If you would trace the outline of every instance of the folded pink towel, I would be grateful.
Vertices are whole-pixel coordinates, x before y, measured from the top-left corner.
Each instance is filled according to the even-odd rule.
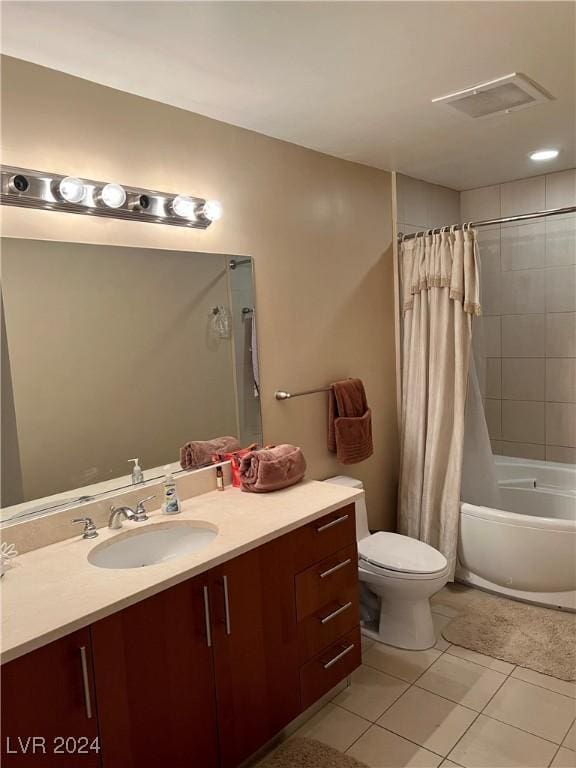
[[[272,448],[253,451],[242,458],[240,465],[240,477],[242,490],[252,492],[268,492],[278,490],[296,484],[304,477],[306,469],[306,461],[300,448],[286,443]]]
[[[214,454],[229,453],[240,449],[240,445],[236,437],[232,436],[226,436],[207,441],[191,441],[185,444],[180,450],[180,464],[183,469],[193,469],[211,463]]]

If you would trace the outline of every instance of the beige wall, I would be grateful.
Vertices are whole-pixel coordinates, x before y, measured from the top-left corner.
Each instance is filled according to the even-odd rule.
[[[308,460],[310,477],[321,478],[348,470],[366,483],[372,528],[394,526],[398,451],[395,394],[393,274],[392,263],[391,180],[388,173],[333,158],[164,105],[15,60],[4,59],[2,74],[4,163],[221,199],[226,216],[206,232],[16,208],[4,210],[4,235],[250,255],[255,259],[264,433],[266,442],[288,441],[301,445]],[[365,463],[348,469],[338,465],[326,449],[326,396],[316,395],[279,404],[272,395],[276,388],[296,390],[320,385],[350,375],[363,377],[374,416],[375,455]]]
[[[237,423],[232,341],[210,333],[210,307],[228,304],[227,258],[206,254],[165,251],[160,259],[156,250],[2,238],[2,277],[9,362],[13,393],[21,473],[22,495],[16,473],[6,473],[2,489],[3,507],[130,474],[129,457],[139,457],[143,470],[178,461],[180,446],[190,439],[206,439],[219,434],[237,434]],[[207,409],[207,398],[220,404],[218,409]]]

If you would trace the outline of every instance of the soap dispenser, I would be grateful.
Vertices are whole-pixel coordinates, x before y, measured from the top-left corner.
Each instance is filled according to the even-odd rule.
[[[134,464],[131,475],[132,479],[132,484],[140,484],[144,482],[144,476],[141,468],[139,464],[139,458],[135,458],[127,460],[130,462],[134,462]]]
[[[164,496],[163,513],[169,515],[177,514],[181,512],[181,506],[177,495],[176,484],[173,477],[170,465],[164,465],[165,476],[163,485],[164,487]]]

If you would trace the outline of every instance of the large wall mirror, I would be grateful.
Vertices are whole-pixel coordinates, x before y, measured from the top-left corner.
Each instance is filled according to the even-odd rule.
[[[13,520],[61,507],[79,498],[130,485],[131,458],[139,457],[146,481],[162,475],[162,466],[171,462],[177,470],[180,447],[189,440],[205,440],[224,435],[236,435],[242,444],[262,443],[252,260],[247,257],[23,239],[2,238],[2,521]]]

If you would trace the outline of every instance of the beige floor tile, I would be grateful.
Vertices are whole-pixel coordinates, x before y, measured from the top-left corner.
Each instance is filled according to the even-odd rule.
[[[445,760],[441,763],[440,768],[461,768],[457,764],[449,760]]]
[[[450,623],[453,617],[449,617],[445,615],[437,613],[432,613],[432,618],[436,636],[436,642],[434,646],[437,650],[444,651],[450,647],[450,643],[443,638],[442,631],[446,625]]]
[[[431,601],[433,608],[437,604],[450,607],[460,612],[465,608],[469,601],[476,591],[469,586],[457,583],[450,583],[432,597]]]
[[[475,710],[481,711],[499,687],[507,679],[505,675],[449,654],[445,653],[427,670],[417,682],[418,686]]]
[[[364,665],[352,673],[350,686],[336,696],[333,702],[366,719],[374,722],[408,689],[409,684],[375,669]]]
[[[511,676],[548,689],[558,693],[576,698],[576,682],[571,682],[565,681],[521,667],[516,667]]]
[[[564,740],[563,745],[566,747],[576,751],[576,721],[570,729]]]
[[[556,749],[554,744],[482,715],[480,715],[449,755],[450,758],[466,768],[545,768],[551,760]]]
[[[517,679],[509,678],[484,709],[484,714],[560,744],[566,735],[576,715],[576,701],[570,698]]]
[[[551,764],[551,768],[576,768],[576,752],[562,747],[558,751]]]
[[[328,703],[313,717],[302,726],[294,735],[316,739],[343,752],[369,727],[371,723],[348,711],[332,704]]]
[[[463,659],[473,662],[502,673],[508,676],[514,669],[514,665],[508,662],[503,661],[456,645],[452,645],[449,651],[451,654]]]
[[[437,768],[441,761],[441,757],[398,736],[375,725],[374,724],[346,753],[365,763],[371,768]]]
[[[446,756],[477,716],[475,712],[422,689],[413,686],[377,721],[379,725],[436,753]]]
[[[361,637],[361,649],[362,653],[366,652],[374,643],[375,641],[363,635]]]
[[[438,650],[433,648],[425,651],[410,651],[396,648],[379,643],[375,643],[364,655],[363,659],[364,663],[380,670],[409,682],[414,682],[442,653]]]

